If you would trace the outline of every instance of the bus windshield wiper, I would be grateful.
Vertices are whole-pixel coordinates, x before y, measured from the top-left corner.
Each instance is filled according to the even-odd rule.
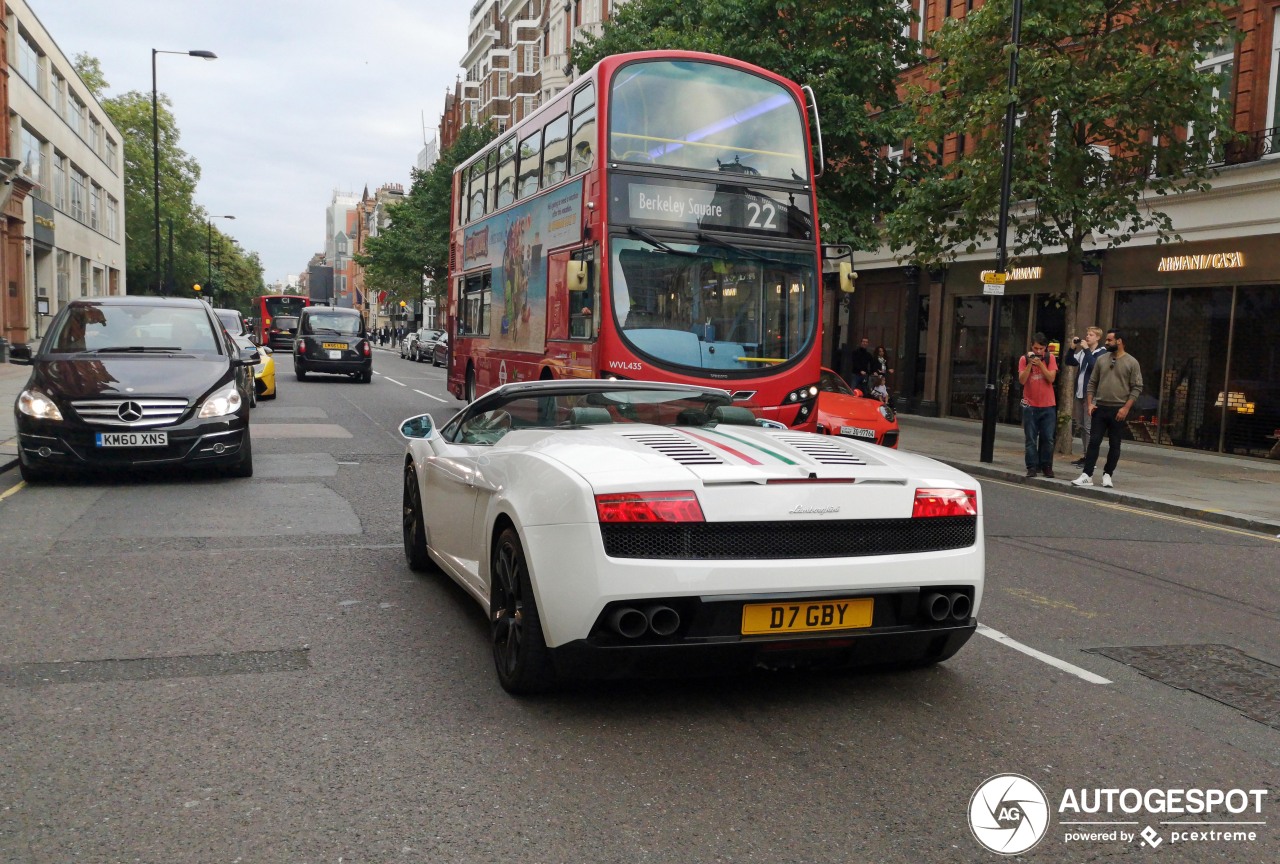
[[[630,234],[637,236],[654,247],[666,253],[679,256],[700,258],[702,256],[696,253],[676,249],[659,240],[644,230],[634,226],[630,226],[628,230]]]
[[[698,232],[697,237],[700,241],[707,242],[736,252],[741,255],[755,259],[765,263],[781,266],[788,266],[793,263],[770,257],[710,235],[704,232]]]

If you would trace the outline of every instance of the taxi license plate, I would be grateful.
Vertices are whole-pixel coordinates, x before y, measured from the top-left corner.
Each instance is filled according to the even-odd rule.
[[[97,447],[163,447],[168,445],[167,432],[160,431],[145,432],[96,433],[95,442]]]
[[[788,603],[747,604],[743,608],[741,631],[743,635],[791,634],[862,628],[871,627],[874,602],[872,598],[858,598]]]
[[[840,429],[840,435],[870,439],[875,439],[875,431],[873,430],[850,426],[842,426]]]
[[[345,350],[348,346],[344,343],[325,342],[321,344],[323,344],[323,348],[330,349]]]

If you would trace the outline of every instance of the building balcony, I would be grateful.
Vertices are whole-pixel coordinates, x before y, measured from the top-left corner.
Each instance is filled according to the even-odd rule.
[[[459,62],[463,68],[470,68],[478,61],[480,57],[491,49],[497,41],[499,35],[497,30],[490,28],[480,32],[475,40],[470,46]]]
[[[1257,161],[1271,157],[1280,157],[1280,127],[1274,127],[1246,134],[1244,140],[1228,146],[1225,160],[1227,164],[1240,164]]]

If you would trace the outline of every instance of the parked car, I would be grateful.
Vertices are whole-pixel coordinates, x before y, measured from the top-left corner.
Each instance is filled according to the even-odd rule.
[[[313,372],[348,375],[367,384],[372,380],[372,348],[361,312],[353,309],[323,306],[309,306],[302,309],[298,320],[297,333],[293,346],[293,364],[296,377],[300,382]]]
[[[399,351],[401,359],[409,359],[411,348],[417,337],[417,331],[410,331],[399,341]]]
[[[449,339],[447,332],[444,332],[433,346],[431,358],[433,367],[438,367],[447,366],[448,361]]]
[[[431,359],[434,346],[444,334],[443,330],[425,328],[417,331],[417,337],[412,346],[411,358],[416,362],[424,362]]]
[[[701,673],[758,667],[922,665],[947,660],[974,633],[983,590],[984,556],[980,487],[974,479],[940,462],[851,439],[799,432],[757,419],[723,390],[651,382],[578,380],[509,383],[481,397],[440,427],[426,414],[406,419],[402,532],[406,559],[415,571],[438,566],[464,589],[489,617],[492,652],[500,685],[517,695],[543,689],[561,677],[611,677],[666,670]]]
[[[136,296],[73,299],[57,314],[34,357],[29,347],[14,348],[14,358],[31,364],[32,373],[15,404],[21,476],[32,483],[58,472],[92,469],[111,471],[181,465],[218,467],[234,476],[249,477],[254,473],[249,418],[255,349],[238,347],[205,303],[195,299]]]
[[[821,434],[836,435],[870,442],[892,448],[898,446],[899,430],[895,409],[875,398],[863,396],[853,389],[834,371],[825,368],[821,370],[816,410],[817,420],[817,431]]]

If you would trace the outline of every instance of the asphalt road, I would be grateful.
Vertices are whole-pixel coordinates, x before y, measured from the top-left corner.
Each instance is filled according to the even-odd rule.
[[[279,399],[254,409],[255,478],[239,480],[187,476],[20,486],[15,471],[0,480],[0,862],[532,862],[968,862],[1001,860],[979,844],[969,825],[970,800],[987,777],[1016,772],[1039,784],[1052,812],[1045,837],[1021,861],[1273,862],[1280,859],[1280,544],[1276,539],[1134,511],[1022,486],[984,482],[989,572],[979,634],[950,662],[921,671],[868,674],[763,673],[743,678],[582,685],[533,700],[504,695],[492,673],[484,614],[443,577],[417,577],[404,564],[400,541],[400,420],[426,410],[442,421],[459,406],[443,389],[443,371],[380,352],[372,385],[314,376],[297,383],[281,360]],[[1188,814],[1061,812],[1063,798],[1100,789],[1264,790],[1256,812]],[[1150,826],[1159,842],[1064,839],[1072,831],[1137,833]],[[1254,841],[1174,840],[1173,831],[1255,831]],[[1231,823],[1172,827],[1168,821]]]

